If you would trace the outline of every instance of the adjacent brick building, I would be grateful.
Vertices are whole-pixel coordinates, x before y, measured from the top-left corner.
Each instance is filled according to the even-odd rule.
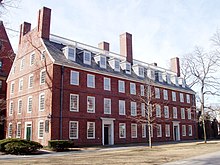
[[[109,43],[105,42],[100,43],[98,48],[50,34],[50,28],[51,10],[45,7],[38,12],[38,26],[31,31],[31,24],[24,22],[21,26],[18,53],[15,60],[7,82],[9,86],[7,93],[7,137],[15,137],[34,140],[46,145],[49,139],[70,139],[74,141],[76,145],[108,145],[126,143],[146,142],[147,138],[146,123],[139,119],[145,119],[145,105],[141,98],[145,98],[148,94],[145,89],[150,81],[152,93],[155,93],[152,100],[152,114],[156,120],[152,123],[153,141],[165,141],[196,139],[195,93],[189,88],[185,84],[184,80],[180,77],[179,64],[179,59],[175,58],[171,59],[172,70],[167,70],[159,67],[155,64],[148,64],[133,59],[132,50],[132,35],[128,33],[120,34],[120,55],[109,51]]]

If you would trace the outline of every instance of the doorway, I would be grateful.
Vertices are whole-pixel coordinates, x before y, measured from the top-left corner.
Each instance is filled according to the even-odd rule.
[[[110,131],[109,126],[110,125],[105,125],[104,128],[104,145],[109,145],[110,137],[109,139],[110,136],[109,129]]]
[[[179,123],[181,123],[176,121],[174,122],[173,123],[173,140],[175,141],[179,141],[180,139],[180,134]]]
[[[26,122],[25,125],[25,139],[31,141],[32,139],[32,123],[30,122]]]
[[[101,118],[102,122],[102,144],[105,145],[114,145],[114,120],[116,119],[112,118]]]

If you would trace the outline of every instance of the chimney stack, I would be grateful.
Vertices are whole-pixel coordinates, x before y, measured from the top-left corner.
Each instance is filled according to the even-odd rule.
[[[180,67],[179,58],[177,57],[173,57],[175,58],[171,58],[171,71],[175,72],[177,75],[177,77],[180,77]]]
[[[120,54],[126,57],[126,60],[132,64],[133,62],[132,47],[132,34],[130,34],[126,32],[126,33],[120,35]]]
[[[19,43],[20,45],[23,36],[28,33],[31,29],[31,24],[26,22],[24,22],[24,23],[20,25],[20,32]]]
[[[98,48],[106,51],[109,51],[109,43],[108,43],[104,41],[98,44]]]
[[[40,10],[39,9],[38,22],[38,31],[40,35],[40,37],[45,39],[49,39],[50,32],[50,28],[51,14],[51,9],[44,7]]]

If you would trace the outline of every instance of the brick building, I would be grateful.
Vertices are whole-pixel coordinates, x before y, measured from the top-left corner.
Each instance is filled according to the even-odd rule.
[[[14,53],[8,37],[4,26],[3,21],[0,21],[0,139],[3,139],[5,136],[4,125],[6,109],[6,88],[7,88],[6,84],[6,80],[10,71],[14,57]]]
[[[179,62],[178,58],[171,59],[171,70],[167,70],[159,67],[155,64],[147,64],[133,59],[132,52],[132,35],[128,33],[120,34],[120,55],[109,51],[109,44],[106,42],[101,42],[98,46],[98,48],[50,34],[50,28],[51,10],[45,7],[38,12],[38,26],[31,31],[31,24],[24,22],[21,26],[18,53],[15,60],[7,82],[9,86],[7,93],[7,137],[15,137],[29,139],[39,142],[46,146],[49,139],[70,139],[74,141],[76,145],[98,145],[143,142],[147,142],[146,122],[140,122],[139,118],[145,118],[145,105],[141,100],[147,95],[146,90],[147,82],[151,82],[152,93],[156,93],[151,104],[155,109],[152,113],[156,120],[152,123],[153,141],[165,141],[196,139],[195,104],[194,92],[185,85],[184,80],[180,77]]]

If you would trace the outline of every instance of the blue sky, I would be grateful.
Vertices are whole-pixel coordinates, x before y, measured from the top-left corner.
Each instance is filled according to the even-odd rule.
[[[216,0],[116,0],[107,0],[103,1],[99,0],[53,0],[16,0],[18,8],[8,8],[6,13],[0,19],[4,21],[6,27],[19,31],[19,25],[25,21],[31,23],[33,29],[37,23],[37,16],[38,10],[44,6],[52,8],[51,33],[58,35],[94,46],[103,40],[110,43],[110,50],[119,54],[119,35],[125,32],[130,32],[133,36],[133,54],[134,58],[148,63],[157,62],[159,66],[168,68],[170,58],[177,56],[180,57],[185,54],[193,51],[194,46],[198,45],[208,49],[210,42],[210,38],[220,26],[220,16],[219,11],[220,5],[220,1]],[[17,49],[18,41],[18,34],[8,31],[10,39],[15,50]]]

